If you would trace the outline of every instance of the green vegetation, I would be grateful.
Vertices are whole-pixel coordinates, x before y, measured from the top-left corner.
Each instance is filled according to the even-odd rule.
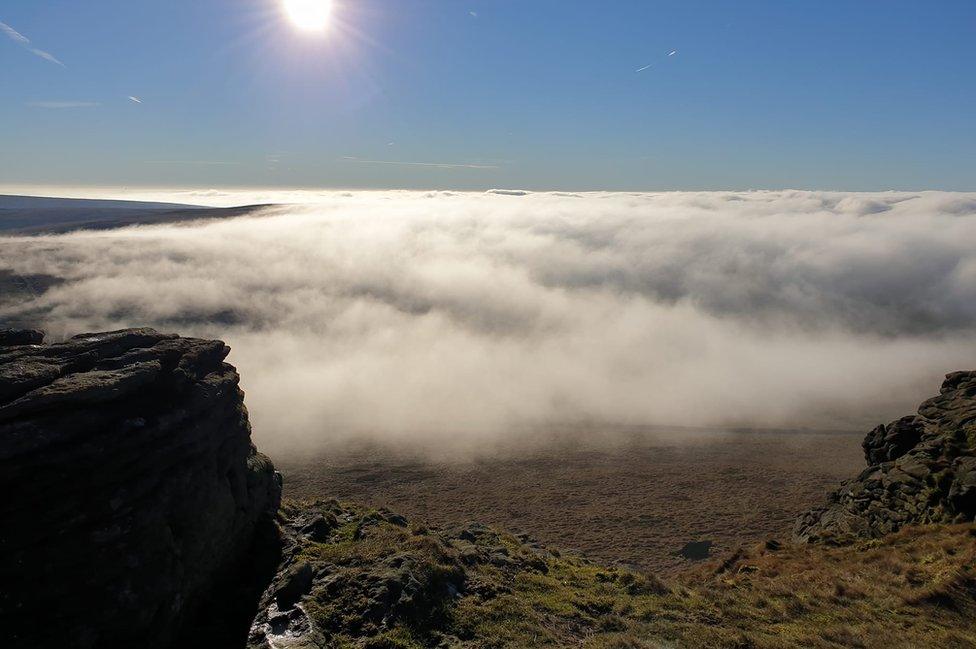
[[[973,525],[911,528],[884,539],[840,547],[763,545],[742,550],[719,563],[708,564],[671,583],[623,569],[597,565],[579,557],[562,555],[530,541],[475,524],[441,531],[409,526],[392,513],[333,503],[317,503],[311,506],[285,508],[285,516],[316,511],[327,517],[329,529],[317,542],[301,536],[295,561],[312,564],[317,578],[302,606],[334,647],[401,648],[440,647],[491,648],[580,647],[596,649],[632,649],[666,647],[976,647],[976,529]]]
[[[964,429],[965,431],[966,440],[970,449],[976,450],[976,424],[971,424]]]

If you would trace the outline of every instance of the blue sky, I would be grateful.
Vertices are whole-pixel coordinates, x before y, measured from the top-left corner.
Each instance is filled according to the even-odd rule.
[[[857,190],[910,189],[976,190],[976,2],[762,1],[334,0],[332,23],[324,33],[300,32],[283,16],[279,0],[4,0],[0,14],[0,44],[0,183],[76,185],[353,187],[383,188],[688,189],[806,188]]]

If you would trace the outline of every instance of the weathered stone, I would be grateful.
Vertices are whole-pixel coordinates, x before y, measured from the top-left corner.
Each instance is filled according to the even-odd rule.
[[[313,580],[313,573],[311,565],[305,561],[288,568],[278,579],[278,585],[275,591],[275,601],[279,610],[285,611],[293,608],[300,599],[310,591]]]
[[[0,330],[0,347],[10,346],[37,345],[43,343],[44,333],[36,330],[12,329]]]
[[[258,595],[273,575],[279,544],[274,518],[280,500],[280,483],[269,460],[255,451],[236,371],[223,361],[228,351],[222,342],[181,338],[144,329],[78,336],[60,344],[40,345],[36,334],[12,339],[28,343],[0,346],[0,499],[0,624],[5,647],[82,648],[135,646],[152,649],[180,646],[243,646]]]
[[[917,444],[922,435],[922,424],[916,416],[908,416],[886,425],[880,425],[867,435],[862,445],[867,463],[873,465],[897,459],[903,455]]]
[[[308,536],[310,540],[317,542],[322,542],[326,541],[331,533],[337,527],[338,522],[334,515],[330,513],[316,515],[312,521],[303,527],[302,530]]]
[[[918,413],[875,428],[865,438],[863,446],[868,466],[856,479],[844,483],[828,497],[825,505],[801,515],[794,528],[794,538],[802,542],[825,541],[837,542],[856,537],[877,537],[911,524],[971,521],[976,517],[976,452],[972,439],[976,424],[976,370],[948,374],[939,394],[920,405]]]

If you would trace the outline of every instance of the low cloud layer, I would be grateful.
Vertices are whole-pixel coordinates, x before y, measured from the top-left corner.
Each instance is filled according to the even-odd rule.
[[[501,435],[576,424],[860,428],[909,412],[951,370],[976,366],[976,194],[775,192],[627,194],[330,192],[277,194],[275,200],[305,204],[271,208],[261,216],[187,226],[157,226],[26,239],[0,238],[0,267],[28,276],[55,276],[66,281],[12,305],[0,301],[0,320],[34,320],[54,335],[138,325],[226,339],[242,375],[257,441],[273,453],[363,435],[404,441],[422,435],[475,444]],[[233,194],[234,202],[267,202],[268,196]],[[187,193],[153,198],[194,203]],[[220,192],[211,192],[210,201],[230,200]]]

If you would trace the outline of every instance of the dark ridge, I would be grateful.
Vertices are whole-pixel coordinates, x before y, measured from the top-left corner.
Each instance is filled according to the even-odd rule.
[[[224,219],[250,215],[272,206],[263,204],[226,208],[134,209],[99,209],[69,208],[52,210],[46,209],[0,209],[0,234],[11,235],[29,235],[60,234],[83,230],[108,230],[131,226],[189,222],[201,220]]]

